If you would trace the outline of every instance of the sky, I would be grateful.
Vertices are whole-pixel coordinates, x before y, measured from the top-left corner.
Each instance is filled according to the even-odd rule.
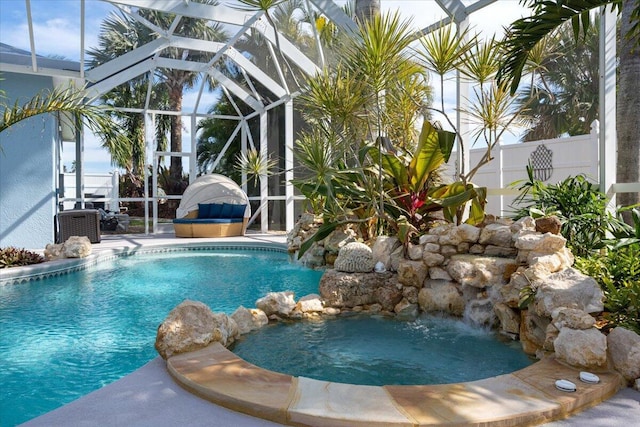
[[[52,55],[78,61],[80,57],[80,0],[30,0],[36,51],[39,55],[48,56]],[[0,0],[0,41],[15,47],[30,50],[25,0]],[[502,34],[502,27],[522,16],[525,11],[519,4],[519,0],[501,0],[471,15],[470,22],[473,29],[489,37],[496,32]],[[403,17],[410,19],[416,28],[422,28],[444,17],[443,13],[434,1],[416,0],[382,0],[382,12],[399,11]],[[96,47],[101,22],[114,8],[108,3],[97,0],[86,0],[85,48]],[[108,154],[93,136],[86,136],[85,141],[85,173],[106,173],[114,169],[110,164]],[[185,111],[192,111],[198,92],[185,93],[184,105]],[[65,150],[64,164],[70,167],[73,157],[73,147]],[[202,105],[208,106],[215,98],[215,94],[203,93]],[[183,135],[185,147],[189,147],[188,125]],[[453,98],[446,98],[446,104],[453,107]],[[345,1],[336,1],[340,6]],[[472,3],[464,0],[465,4]],[[453,89],[446,91],[451,93]]]

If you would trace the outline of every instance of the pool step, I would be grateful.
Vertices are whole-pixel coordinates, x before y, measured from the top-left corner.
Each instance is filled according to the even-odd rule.
[[[519,371],[513,373],[471,382],[451,384],[403,386],[367,386],[335,383],[282,374],[262,369],[243,360],[220,344],[216,343],[201,350],[174,356],[167,360],[167,367],[172,377],[186,389],[207,400],[236,411],[283,424],[339,427],[344,426],[510,426],[536,425],[563,418],[606,400],[624,386],[623,378],[616,372],[598,372],[600,384],[587,384],[579,381],[579,370],[565,366],[549,357]],[[556,389],[554,382],[559,379],[567,379],[577,384],[577,392],[568,393]]]

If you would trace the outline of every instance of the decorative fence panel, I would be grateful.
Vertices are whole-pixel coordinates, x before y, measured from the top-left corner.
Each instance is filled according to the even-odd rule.
[[[552,184],[562,181],[568,177],[583,174],[592,182],[597,183],[599,174],[599,149],[597,123],[593,124],[591,134],[571,137],[497,146],[492,152],[493,160],[481,168],[471,180],[475,184],[490,189],[485,212],[498,216],[508,216],[513,209],[511,206],[518,192],[513,190],[508,190],[509,186],[516,181],[527,179],[526,166],[531,161],[537,179]],[[473,169],[485,152],[486,148],[470,149],[470,164]],[[445,175],[453,179],[457,155],[454,151],[447,166]]]

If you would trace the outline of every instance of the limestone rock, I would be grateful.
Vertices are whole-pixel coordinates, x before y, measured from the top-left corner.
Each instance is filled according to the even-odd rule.
[[[418,303],[421,309],[426,312],[443,312],[452,314],[458,316],[462,316],[465,309],[465,301],[461,291],[451,282],[440,280],[427,280],[427,286],[421,289],[418,295]]]
[[[309,312],[322,312],[324,308],[322,301],[320,296],[316,294],[309,294],[299,299],[298,304],[297,302],[296,309],[297,309],[304,313]]]
[[[267,324],[268,324],[268,319],[266,314],[260,309],[248,309],[242,306],[240,306],[230,317],[236,322],[239,334],[245,334],[251,331],[259,329]]]
[[[484,250],[483,254],[486,256],[495,257],[515,257],[517,254],[517,249],[513,247],[507,247],[491,245],[487,245]]]
[[[444,256],[438,253],[424,251],[422,259],[425,265],[429,267],[433,267],[441,265],[444,262],[445,258]]]
[[[419,291],[417,288],[410,286],[404,286],[402,290],[403,298],[407,299],[410,303],[416,303],[417,305],[418,299],[418,295]]]
[[[504,303],[495,303],[493,308],[500,322],[501,328],[502,331],[511,334],[520,334],[520,315],[516,311],[512,309]]]
[[[463,241],[462,240],[456,226],[451,223],[447,228],[443,230],[445,233],[441,234],[438,242],[441,245],[449,245],[456,246]]]
[[[256,307],[263,311],[268,317],[274,314],[280,316],[287,316],[292,312],[296,305],[294,298],[294,293],[290,291],[283,292],[271,292],[256,301]]]
[[[457,254],[457,246],[449,245],[442,245],[440,249],[440,254],[446,257],[448,257]]]
[[[630,330],[620,327],[616,327],[608,334],[607,341],[614,368],[630,383],[637,381],[640,377],[640,335]]]
[[[324,253],[325,253],[324,247],[319,245],[316,241],[311,246],[303,255],[300,259],[300,263],[310,268],[316,268],[324,265],[325,263]]]
[[[518,220],[511,224],[510,229],[512,233],[529,232],[529,231],[534,232],[536,228],[536,223],[534,219],[530,216],[526,216]]]
[[[604,295],[598,283],[591,277],[587,276],[572,268],[570,268],[548,276],[539,283],[533,305],[537,313],[544,316],[550,317],[554,310],[563,307],[579,309],[588,313],[597,313],[603,310],[603,302]]]
[[[477,242],[479,238],[481,233],[481,229],[475,226],[466,223],[458,226],[457,229],[457,233],[460,238],[461,242],[473,243]]]
[[[560,234],[562,224],[560,220],[555,216],[545,217],[539,218],[535,220],[535,228],[537,232],[546,233],[550,233],[556,235]]]
[[[419,243],[420,245],[433,244],[438,244],[439,239],[439,235],[428,234],[426,234],[419,237]]]
[[[357,272],[371,272],[375,265],[375,261],[373,257],[372,250],[366,244],[357,242],[351,242],[342,247],[339,252],[334,264],[334,268],[339,271],[354,273]]]
[[[47,244],[44,251],[44,257],[48,260],[54,260],[63,258],[62,252],[63,244]]]
[[[428,270],[424,263],[420,261],[401,260],[398,267],[398,282],[406,286],[412,286],[418,288],[422,288],[424,281],[428,275]]]
[[[587,313],[581,310],[562,307],[555,310],[552,314],[552,324],[559,330],[565,327],[573,329],[579,329],[583,330],[592,328],[595,324],[595,319]]]
[[[586,330],[578,330],[565,327],[561,329],[558,336],[554,342],[555,353],[558,360],[563,361],[572,366],[587,369],[596,369],[605,367],[607,362],[607,342],[606,338],[601,332],[594,328]]]
[[[574,258],[571,252],[567,248],[563,248],[560,250],[551,254],[544,254],[533,251],[529,252],[527,256],[527,264],[532,266],[536,265],[538,268],[543,269],[549,273],[549,274],[558,272],[569,268],[573,264]]]
[[[446,270],[454,280],[461,284],[481,288],[489,286],[503,285],[507,283],[512,273],[516,271],[517,265],[513,259],[505,258],[466,255],[452,255]]]
[[[526,269],[520,266],[511,276],[511,278],[507,285],[500,288],[500,294],[502,298],[502,301],[510,307],[519,307],[520,293],[523,289],[531,284],[525,273]]]
[[[485,246],[483,245],[477,244],[473,244],[469,249],[469,254],[480,255],[480,254],[484,254]]]
[[[155,345],[156,350],[165,359],[173,355],[197,350],[205,347],[212,342],[220,342],[225,346],[231,343],[238,335],[238,328],[236,322],[223,313],[215,314],[207,306],[201,302],[186,300],[173,309],[158,328]]]
[[[468,302],[465,308],[464,317],[476,325],[481,326],[492,326],[495,322],[495,315],[492,302],[488,297],[483,299],[475,299]]]
[[[347,244],[356,241],[356,234],[353,230],[346,228],[348,229],[337,229],[330,233],[323,241],[325,250],[327,252],[335,254],[338,254],[341,248]]]
[[[418,304],[413,303],[409,302],[405,297],[399,303],[394,306],[394,311],[399,317],[404,318],[416,318],[419,312],[418,308]]]
[[[412,260],[416,261],[422,259],[423,251],[423,247],[420,245],[416,245],[409,243],[407,249],[407,257]]]
[[[86,257],[91,254],[92,250],[91,242],[87,236],[71,236],[65,241],[63,245],[62,252],[64,258],[82,258]]]
[[[555,327],[553,323],[550,323],[547,327],[545,333],[546,333],[545,337],[545,341],[543,345],[543,350],[551,352],[555,352],[554,343],[557,338],[559,334],[559,329]]]
[[[429,270],[429,277],[430,279],[451,281],[452,279],[448,272],[444,269],[440,267],[430,267]]]
[[[439,253],[440,249],[440,245],[436,243],[426,243],[423,245],[424,251],[424,252]]]
[[[478,243],[486,245],[492,245],[505,247],[509,247],[513,245],[512,238],[512,233],[508,225],[503,225],[498,223],[494,223],[488,225],[482,229],[478,242]]]
[[[372,254],[375,262],[382,262],[387,270],[391,269],[391,255],[397,248],[401,247],[401,244],[397,238],[398,237],[382,236],[378,236],[375,240],[372,249]]]
[[[397,247],[392,253],[390,257],[390,268],[387,268],[388,270],[393,271],[397,271],[399,267],[400,262],[405,259],[404,258],[404,247],[402,246]]]
[[[396,304],[403,298],[402,287],[398,282],[397,276],[389,272],[385,273],[346,273],[331,269],[323,274],[319,286],[320,295],[326,306],[341,308],[351,308],[364,305],[381,304],[384,310],[392,311]]]
[[[543,234],[521,234],[517,236],[514,243],[515,247],[521,250],[534,251],[543,254],[549,254],[554,253],[564,248],[566,244],[566,240],[563,236],[547,233]]]
[[[524,310],[521,312],[520,333],[520,339],[525,353],[532,355],[536,354],[537,350],[542,349],[546,339],[546,331],[549,321],[546,319],[537,315],[529,310]]]

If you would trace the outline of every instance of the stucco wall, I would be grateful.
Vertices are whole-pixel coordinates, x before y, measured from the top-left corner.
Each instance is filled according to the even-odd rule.
[[[44,248],[46,244],[54,242],[55,190],[55,118],[50,115],[41,115],[23,121],[0,133],[0,218],[0,247],[13,246],[30,249]],[[3,73],[0,88],[5,91],[8,99],[4,100],[11,105],[18,99],[23,103],[44,88],[52,88],[52,79],[48,77],[10,73]]]

